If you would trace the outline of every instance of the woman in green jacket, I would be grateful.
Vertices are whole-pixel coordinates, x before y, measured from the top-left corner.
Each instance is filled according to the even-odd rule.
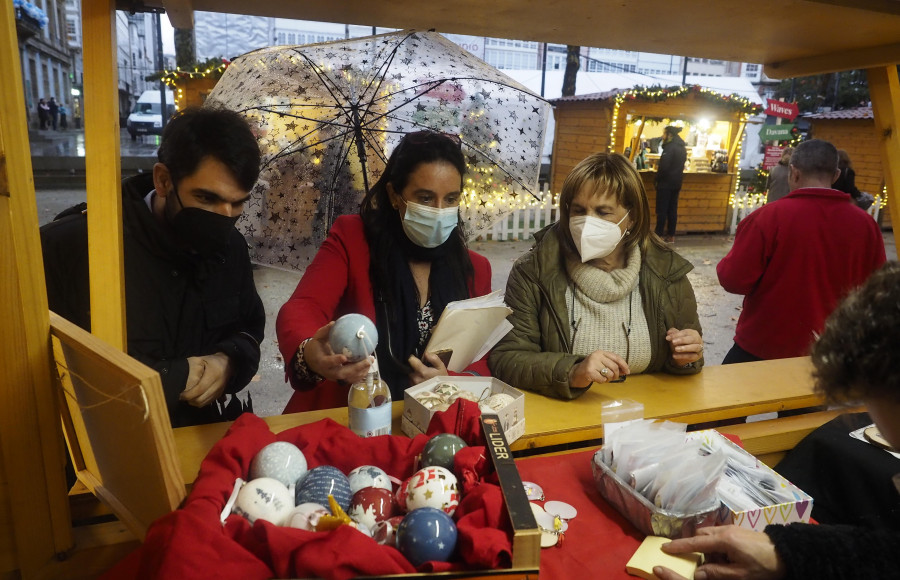
[[[514,327],[493,350],[488,361],[493,375],[514,386],[557,398],[572,399],[584,393],[592,384],[622,380],[625,375],[644,372],[697,373],[702,366],[703,345],[695,297],[687,273],[694,267],[651,232],[649,204],[639,175],[627,159],[619,154],[597,153],[580,162],[567,177],[560,195],[560,221],[537,233],[534,247],[513,265],[504,298],[513,311],[509,318]]]

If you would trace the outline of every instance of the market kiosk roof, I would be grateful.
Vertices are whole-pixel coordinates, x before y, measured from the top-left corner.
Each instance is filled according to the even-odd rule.
[[[669,87],[682,85],[682,75],[649,75],[638,73],[611,73],[589,72],[580,70],[577,75],[575,96],[564,98],[579,100],[593,100],[607,98],[617,94],[641,88],[660,87]],[[686,75],[685,86],[698,86],[725,96],[735,94],[756,105],[764,105],[763,100],[749,79],[741,77],[716,77],[693,75]],[[539,94],[543,80],[545,98],[552,100],[560,98],[564,72],[560,70],[547,71],[543,79],[540,71],[528,70],[504,70],[503,73]]]
[[[773,0],[709,2],[705,0],[648,0],[641,2],[563,0],[460,0],[456,2],[422,2],[418,0],[332,0],[325,2],[278,0],[251,3],[244,0],[116,0],[122,11],[164,7],[174,27],[192,28],[193,11],[208,11],[401,28],[432,29],[440,32],[571,44],[765,64],[765,73],[774,79],[851,69],[884,66],[900,62],[900,3],[896,0]]]

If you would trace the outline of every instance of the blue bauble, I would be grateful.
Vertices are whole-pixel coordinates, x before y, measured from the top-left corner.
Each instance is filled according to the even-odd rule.
[[[325,465],[317,467],[308,471],[306,475],[296,489],[295,505],[299,505],[303,503],[316,503],[321,505],[328,506],[328,495],[333,495],[336,501],[345,511],[349,510],[352,496],[348,479],[337,467]]]
[[[329,336],[329,343],[334,353],[345,355],[350,363],[362,360],[374,353],[378,340],[378,332],[373,322],[366,315],[351,313],[338,318],[331,330]]]
[[[451,517],[441,510],[435,508],[426,507],[412,510],[401,522],[397,532],[397,546],[400,551],[416,568],[427,561],[448,561],[454,552],[457,540],[457,528]]]
[[[456,453],[463,448],[467,446],[464,440],[455,434],[443,433],[435,436],[426,443],[423,449],[421,459],[421,467],[440,466],[452,472],[454,471],[454,458]]]

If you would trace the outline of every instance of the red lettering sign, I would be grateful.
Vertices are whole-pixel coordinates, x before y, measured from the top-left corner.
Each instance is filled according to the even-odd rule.
[[[767,105],[766,114],[790,120],[795,119],[800,112],[796,103],[789,103],[777,100],[767,99]]]
[[[765,170],[769,170],[780,162],[783,149],[782,147],[774,146],[767,146],[765,149],[765,153],[763,163],[763,167]]]

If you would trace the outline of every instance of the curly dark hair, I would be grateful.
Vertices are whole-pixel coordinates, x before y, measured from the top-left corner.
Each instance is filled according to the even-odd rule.
[[[856,402],[872,397],[900,402],[900,290],[900,262],[890,261],[877,271],[859,288],[846,297],[827,319],[823,333],[813,345],[812,352],[816,390],[830,401],[840,403]]]

